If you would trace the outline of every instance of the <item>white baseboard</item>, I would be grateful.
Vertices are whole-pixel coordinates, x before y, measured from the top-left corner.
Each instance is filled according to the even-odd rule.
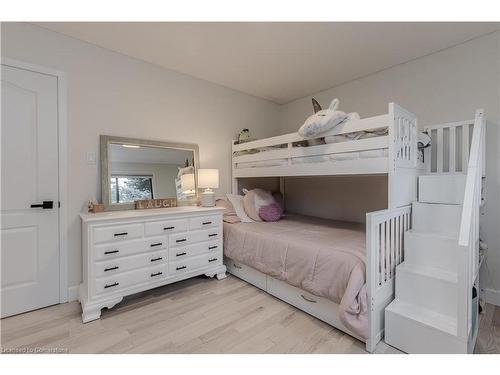
[[[500,306],[500,290],[497,290],[489,288],[485,288],[484,291],[484,297],[486,302],[493,305]]]
[[[79,296],[79,286],[72,286],[68,288],[68,302],[70,302],[78,300]]]

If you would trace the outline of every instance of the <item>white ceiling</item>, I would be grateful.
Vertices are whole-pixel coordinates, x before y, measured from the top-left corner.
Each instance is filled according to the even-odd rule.
[[[38,23],[38,25],[148,62],[282,104],[413,59],[447,48],[479,36],[500,29],[500,23],[176,23],[73,23]]]

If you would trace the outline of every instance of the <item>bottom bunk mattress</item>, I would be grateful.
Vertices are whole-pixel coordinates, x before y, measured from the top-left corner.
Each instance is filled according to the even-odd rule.
[[[361,337],[366,339],[368,335],[368,323],[366,281],[366,254],[365,225],[363,224],[328,220],[298,215],[288,215],[278,222],[224,223],[224,254],[232,259],[315,295],[329,299],[339,305],[339,318],[343,324]]]

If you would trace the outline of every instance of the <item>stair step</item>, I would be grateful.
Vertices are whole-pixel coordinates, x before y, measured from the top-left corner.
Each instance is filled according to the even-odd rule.
[[[457,260],[458,244],[457,239],[439,234],[426,232],[419,232],[412,229],[405,233],[405,263],[421,267],[429,266],[448,272],[456,272],[457,268]]]
[[[462,204],[464,199],[466,178],[466,174],[435,174],[429,175],[419,176],[418,183],[418,201],[428,203],[457,204]]]
[[[453,238],[458,238],[462,209],[462,205],[437,204],[413,202],[412,207],[412,227],[414,231],[419,232],[434,233]]]
[[[457,322],[456,318],[444,315],[417,305],[395,299],[385,310],[385,342],[390,345],[408,353],[467,353],[467,342],[462,341],[457,335]]]
[[[424,308],[420,306],[402,301],[397,298],[386,307],[386,311],[389,310],[394,313],[401,315],[409,319],[411,319],[428,326],[446,333],[456,336],[457,332],[457,319],[452,316],[448,316],[429,309]]]
[[[430,267],[417,266],[404,262],[396,267],[396,298],[402,301],[420,306],[427,309],[435,311],[441,314],[457,317],[457,290],[458,282],[456,273],[446,271]]]

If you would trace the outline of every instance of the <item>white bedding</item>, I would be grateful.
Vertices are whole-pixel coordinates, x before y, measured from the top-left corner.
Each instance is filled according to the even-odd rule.
[[[301,164],[307,164],[327,162],[337,162],[349,160],[373,158],[388,157],[388,148],[383,149],[367,150],[356,152],[351,152],[331,154],[315,156],[299,157],[292,158],[290,162],[294,165]],[[270,160],[236,163],[236,168],[256,168],[280,166],[289,164],[288,163],[287,159],[276,159]]]

